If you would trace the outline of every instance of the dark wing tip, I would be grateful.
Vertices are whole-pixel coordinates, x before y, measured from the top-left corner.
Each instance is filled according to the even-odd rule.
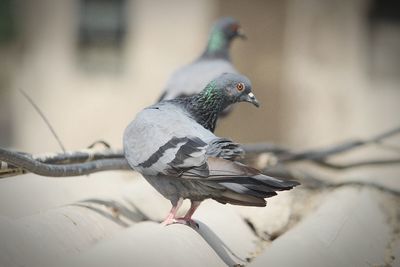
[[[267,186],[271,187],[278,191],[285,190],[289,190],[297,186],[301,184],[297,181],[291,180],[283,180],[279,179],[269,176],[262,174],[258,174],[260,175],[253,176],[254,179],[262,183]]]
[[[277,191],[283,191],[292,189],[296,186],[300,184],[299,182],[290,180],[284,181],[260,174],[255,176],[249,177],[237,177],[228,179],[224,181],[220,181],[219,184],[225,187],[231,194],[227,195],[225,192],[223,195],[228,203],[236,205],[257,206],[266,206],[265,198],[269,198],[277,195]]]

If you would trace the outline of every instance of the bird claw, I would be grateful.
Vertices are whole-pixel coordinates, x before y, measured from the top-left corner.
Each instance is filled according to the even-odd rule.
[[[183,224],[195,229],[198,229],[199,227],[198,223],[191,219],[181,218],[178,218],[174,219],[169,219],[165,220],[162,224],[166,226],[168,225],[175,224]]]
[[[191,227],[192,228],[197,229],[199,228],[199,224],[192,219],[180,218],[176,219],[182,222],[181,223],[185,224]]]

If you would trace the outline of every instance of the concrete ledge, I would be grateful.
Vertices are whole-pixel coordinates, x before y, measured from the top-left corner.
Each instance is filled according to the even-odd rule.
[[[39,212],[48,210],[52,208],[73,203],[82,199],[99,197],[106,198],[112,197],[117,195],[128,185],[136,180],[142,179],[139,174],[133,172],[111,171],[97,173],[87,176],[82,176],[63,178],[54,178],[44,177],[32,174],[28,174],[5,179],[0,179],[0,213],[1,215],[16,219],[35,214]]]
[[[170,208],[169,202],[165,200],[145,181],[141,179],[128,184],[124,190],[112,198],[92,198],[15,220],[5,217],[0,217],[0,250],[0,266],[59,266],[63,261],[73,265],[84,266],[90,261],[90,255],[96,254],[96,258],[92,258],[94,265],[103,254],[107,256],[106,262],[112,262],[119,265],[119,259],[123,255],[115,256],[115,251],[120,251],[127,241],[126,257],[131,257],[129,263],[135,262],[136,258],[142,259],[146,266],[161,261],[169,261],[182,264],[187,263],[191,258],[191,264],[198,260],[200,265],[221,266],[221,262],[231,266],[237,263],[247,263],[246,259],[253,257],[252,253],[256,250],[257,238],[247,225],[231,206],[219,204],[211,200],[202,204],[194,216],[200,226],[198,232],[184,225],[175,225],[163,227],[157,223],[139,223],[150,218],[155,220],[163,218]],[[109,253],[101,250],[103,246],[114,246]],[[182,259],[181,253],[175,248],[175,244],[184,252],[186,258]],[[158,251],[164,251],[165,255],[158,255]],[[70,258],[76,258],[76,262],[71,263]],[[200,252],[197,259],[195,248]]]
[[[292,212],[293,198],[293,192],[278,192],[280,193],[276,196],[267,200],[267,207],[265,208],[253,207],[235,206],[235,209],[242,217],[251,222],[257,233],[257,234],[267,240],[269,237],[278,235],[282,233],[286,228],[289,223],[290,217]]]
[[[152,222],[142,222],[118,234],[111,240],[103,242],[86,252],[71,260],[67,260],[62,266],[94,266],[98,267],[105,266],[175,266],[196,266],[200,267],[207,266],[234,266],[241,260],[230,258],[233,256],[221,257],[209,244],[215,242],[219,243],[221,240],[212,240],[213,234],[208,233],[206,236],[211,239],[207,240],[203,237],[204,232],[213,231],[208,229],[203,229],[200,235],[194,230],[184,225],[171,225],[166,227]],[[204,224],[200,222],[200,228],[204,228]],[[60,262],[55,262],[55,266],[60,266]]]
[[[200,228],[196,231],[185,225],[175,225],[165,226],[152,222],[137,223],[128,229],[118,233],[110,240],[105,240],[87,251],[82,253],[72,260],[66,260],[65,266],[133,266],[178,266],[231,266],[247,263],[247,258],[251,257],[256,248],[256,238],[249,228],[232,208],[209,201],[200,206],[196,219]],[[54,265],[61,265],[58,260]]]
[[[287,266],[330,266],[334,267],[341,266],[385,266],[387,262],[386,255],[386,249],[391,240],[392,229],[387,222],[387,217],[382,208],[382,200],[376,192],[370,189],[348,188],[342,188],[328,194],[316,212],[311,214],[295,227],[276,240],[249,266],[255,267],[267,266],[271,267],[276,266],[282,267]]]
[[[5,217],[0,218],[0,266],[30,266],[35,265],[40,266],[49,266],[48,263],[61,257],[69,257],[89,248],[99,241],[108,238],[125,227],[122,220],[111,219],[105,215],[112,213],[103,208],[98,207],[97,211],[83,207],[75,206],[66,206],[16,220],[12,220]],[[139,213],[137,220],[141,219]]]
[[[249,266],[356,266],[397,264],[400,256],[398,229],[398,200],[371,189],[350,187],[343,188],[332,191],[324,191],[317,193],[318,197],[298,198],[297,194],[308,194],[312,192],[296,190],[271,199],[267,208],[251,208],[223,205],[211,200],[205,201],[195,214],[194,218],[201,227],[196,231],[184,225],[161,226],[157,223],[164,218],[170,208],[170,203],[161,196],[143,179],[118,181],[118,186],[125,185],[119,191],[115,189],[108,195],[102,195],[17,219],[6,217],[0,217],[0,265],[9,267],[18,266],[153,266],[222,266],[247,265],[249,259],[254,259]],[[258,234],[263,233],[271,234],[283,231],[293,215],[293,209],[297,204],[300,211],[317,203],[322,203],[296,226],[275,240],[260,254],[259,252],[267,244],[253,233],[242,217],[250,218]],[[181,215],[185,212],[185,207],[182,207]]]

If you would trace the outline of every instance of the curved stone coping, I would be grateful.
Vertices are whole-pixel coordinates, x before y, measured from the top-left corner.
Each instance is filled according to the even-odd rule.
[[[391,241],[392,235],[392,229],[383,207],[390,209],[393,202],[389,201],[373,190],[351,187],[338,189],[327,194],[317,211],[311,214],[292,229],[276,240],[258,257],[249,266],[256,267],[267,266],[272,267],[277,266],[281,267],[290,266],[325,266],[329,267],[346,266],[386,266],[387,260],[387,248]]]

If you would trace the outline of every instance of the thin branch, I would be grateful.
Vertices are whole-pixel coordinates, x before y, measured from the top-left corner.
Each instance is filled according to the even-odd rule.
[[[315,160],[313,161],[321,166],[333,169],[341,170],[359,167],[365,166],[378,165],[400,164],[400,158],[395,158],[391,159],[380,159],[360,161],[348,163],[341,164],[339,163],[334,163],[324,160]]]
[[[398,134],[400,133],[400,127],[390,130],[376,136],[375,137],[370,139],[370,142],[378,142],[376,143],[383,141],[383,140]]]
[[[316,175],[311,173],[308,171],[303,171],[298,169],[288,168],[287,166],[280,164],[279,166],[264,169],[263,173],[270,176],[283,178],[284,179],[293,179],[297,180],[301,182],[301,186],[307,188],[314,190],[318,189],[337,188],[347,186],[363,186],[373,188],[379,190],[383,192],[392,194],[396,196],[400,196],[400,191],[396,189],[374,182],[366,181],[349,181],[337,182],[333,181],[327,177],[321,178],[320,174]]]
[[[41,110],[35,103],[31,97],[25,92],[21,89],[19,89],[20,92],[27,100],[33,107],[44,121],[48,127],[58,143],[63,152],[66,152],[66,150],[60,139],[53,128],[48,120],[44,114]]]
[[[109,143],[103,140],[98,140],[92,143],[92,144],[88,146],[89,149],[93,148],[97,145],[99,145],[99,144],[104,146],[106,148],[111,149],[111,147]]]
[[[362,141],[357,140],[355,141],[350,141],[340,144],[332,146],[327,148],[319,149],[308,150],[303,152],[290,152],[283,155],[279,157],[279,161],[284,162],[296,161],[303,160],[310,160],[312,161],[324,159],[330,156],[345,152],[366,144]]]
[[[10,151],[0,148],[0,161],[4,161],[17,167],[39,175],[45,176],[56,177],[64,177],[84,175],[96,172],[110,170],[125,170],[130,169],[129,165],[125,158],[120,158],[100,159],[88,162],[82,163],[75,163],[64,165],[43,163],[35,159],[29,155]]]
[[[331,146],[327,148],[306,150],[306,151],[295,152],[285,147],[279,145],[267,143],[263,143],[247,144],[242,146],[245,152],[248,153],[260,154],[261,153],[271,153],[275,154],[278,158],[278,162],[287,162],[304,160],[308,160],[315,161],[318,163],[331,156],[347,152],[356,148],[366,145],[375,143],[380,145],[384,147],[381,143],[383,140],[398,134],[400,133],[400,127],[398,127],[373,137],[369,139],[363,140],[358,140],[346,141],[346,142]]]
[[[310,150],[302,152],[285,154],[279,158],[279,161],[284,162],[303,160],[307,160],[318,161],[323,160],[328,157],[346,152],[362,146],[374,143],[378,143],[388,138],[400,133],[400,127],[393,129],[366,140],[359,140],[349,141],[323,149],[318,149]]]
[[[368,187],[376,189],[385,193],[389,193],[395,196],[400,196],[400,191],[395,189],[375,182],[365,181],[354,181],[332,182],[328,179],[323,179],[317,178],[308,172],[307,174],[303,174],[300,180],[303,187],[307,187],[311,189],[332,188],[336,188],[348,186],[357,186]]]
[[[14,176],[21,175],[27,173],[27,171],[19,167],[9,164],[6,162],[4,162],[0,161],[0,178],[4,178]]]
[[[39,156],[33,156],[26,153],[10,151],[5,149],[0,149],[0,178],[2,178],[25,173],[30,172],[46,176],[63,177],[88,174],[100,171],[109,170],[125,170],[130,169],[122,151],[107,149],[104,151],[96,151],[89,149],[73,152],[69,152],[57,154],[50,154]],[[343,164],[329,162],[327,157],[340,153],[346,152],[363,145],[381,141],[400,132],[400,127],[366,140],[362,141],[351,141],[324,149],[316,150],[309,150],[305,152],[291,152],[286,148],[271,144],[255,144],[243,145],[246,152],[258,154],[260,153],[269,152],[276,155],[278,164],[282,163],[305,160],[309,160],[324,167],[335,169],[345,169],[369,165],[377,165],[400,164],[400,158],[388,159],[382,159],[368,160]],[[98,143],[104,144],[102,141]]]
[[[88,150],[73,152],[69,152],[65,154],[51,154],[34,157],[25,153],[8,151],[0,148],[0,178],[8,177],[23,174],[29,172],[35,173],[40,175],[56,177],[64,177],[87,174],[107,170],[129,170],[130,168],[121,151],[114,151],[110,150],[102,152]],[[397,159],[369,160],[343,164],[331,163],[327,161],[321,160],[315,162],[324,167],[341,170],[345,169],[370,165],[377,165],[400,164],[400,158]],[[288,177],[288,173],[280,176],[279,173],[272,176]]]
[[[389,193],[396,196],[400,196],[400,191],[383,185],[374,182],[362,181],[346,181],[344,182],[327,184],[328,187],[333,188],[348,186],[364,186],[371,187],[386,193]]]
[[[125,159],[123,152],[120,150],[114,150],[108,149],[104,151],[96,151],[88,149],[78,151],[54,154],[49,154],[38,156],[31,157],[34,159],[39,161],[43,163],[52,164],[61,164],[80,163],[92,161],[102,159]],[[17,152],[20,153],[22,152]]]

